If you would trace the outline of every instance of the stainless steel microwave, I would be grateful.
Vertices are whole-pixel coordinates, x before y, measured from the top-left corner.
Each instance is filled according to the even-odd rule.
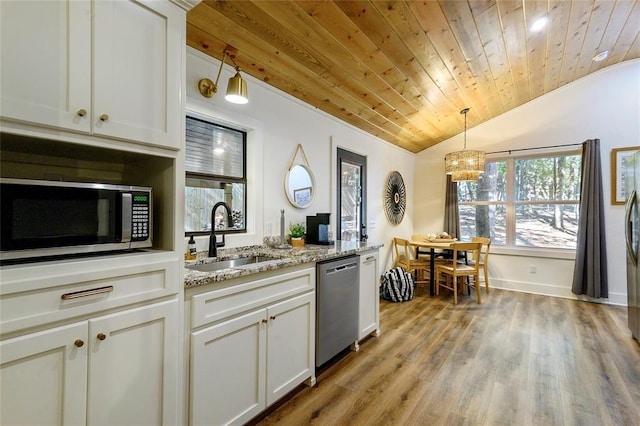
[[[147,248],[152,246],[153,219],[153,193],[150,187],[19,179],[1,178],[0,183],[0,230],[0,260],[25,259],[40,257]]]

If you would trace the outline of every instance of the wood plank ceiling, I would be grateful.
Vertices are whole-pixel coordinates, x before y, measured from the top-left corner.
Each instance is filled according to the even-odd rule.
[[[187,44],[219,60],[226,48],[244,72],[377,137],[415,153],[462,132],[464,119],[459,110],[469,106],[468,129],[602,68],[640,57],[640,4],[638,0],[549,0],[362,1],[315,1],[259,0],[226,1],[204,0],[187,14]],[[549,20],[543,31],[535,32],[529,29],[537,19],[545,15]],[[594,62],[592,57],[603,51],[610,52],[604,61]],[[208,77],[213,79],[217,70],[213,69]]]

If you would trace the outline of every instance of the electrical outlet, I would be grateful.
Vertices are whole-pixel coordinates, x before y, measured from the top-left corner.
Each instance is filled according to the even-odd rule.
[[[529,268],[529,272],[533,274],[537,273],[537,265],[530,265]]]

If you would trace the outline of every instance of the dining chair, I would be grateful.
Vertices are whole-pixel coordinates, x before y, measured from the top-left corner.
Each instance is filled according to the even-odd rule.
[[[416,256],[415,252],[407,239],[395,237],[393,240],[395,253],[395,267],[399,266],[403,268],[408,272],[416,272],[416,285],[419,283],[426,283],[429,281],[424,276],[424,271],[428,271],[430,268],[430,260],[427,258],[420,258]]]
[[[467,282],[467,285],[475,288],[476,292],[477,303],[481,304],[481,297],[479,289],[479,259],[482,243],[478,242],[461,242],[451,244],[451,249],[453,252],[453,258],[458,260],[458,254],[466,251],[469,264],[456,261],[447,263],[436,264],[435,292],[438,296],[440,287],[446,288],[453,291],[454,299],[454,304],[457,304],[458,284],[458,277],[462,277],[461,283],[464,288],[466,282],[465,277],[474,277],[473,284]],[[445,275],[446,281],[440,281],[441,274]]]
[[[427,234],[412,234],[411,236],[411,240],[414,241],[425,241],[427,236],[425,235]],[[424,255],[430,255],[430,252],[420,251],[420,250],[419,246],[415,248],[416,258],[419,258],[421,254]]]
[[[491,239],[484,237],[473,237],[471,242],[479,242],[483,245],[480,251],[479,262],[479,267],[483,269],[485,288],[486,293],[489,294],[488,264],[489,253],[490,251]]]

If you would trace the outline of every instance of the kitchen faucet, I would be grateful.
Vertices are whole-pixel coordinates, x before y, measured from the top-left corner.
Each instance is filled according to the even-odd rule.
[[[227,203],[223,202],[218,202],[213,206],[211,214],[211,232],[209,242],[209,246],[208,257],[217,257],[217,247],[224,247],[225,243],[225,236],[223,232],[222,237],[222,241],[218,244],[215,232],[215,213],[218,207],[222,206],[226,209],[228,217],[228,221],[227,225],[230,226],[233,224],[233,221],[231,209]]]

